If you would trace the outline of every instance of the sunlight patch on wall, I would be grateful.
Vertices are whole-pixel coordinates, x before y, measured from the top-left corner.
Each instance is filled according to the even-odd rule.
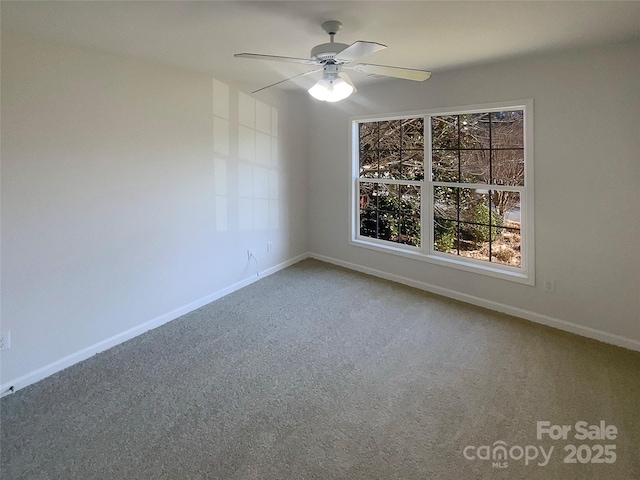
[[[238,155],[240,160],[251,161],[255,160],[256,142],[256,134],[255,130],[245,126],[241,125],[239,127],[239,142]]]
[[[238,167],[239,225],[241,231],[279,229],[279,215],[278,136],[278,120],[277,109],[246,94],[240,92],[238,101],[239,135],[238,155],[241,162]]]
[[[213,79],[213,120],[214,142],[214,150],[216,154],[229,155],[229,87],[223,83]]]
[[[219,232],[223,232],[228,230],[228,202],[227,197],[228,193],[227,188],[228,179],[227,172],[227,160],[225,159],[215,158],[214,163],[215,212],[216,218],[216,230]]]
[[[214,162],[215,221],[216,231],[220,232],[224,232],[228,230],[228,192],[227,188],[228,182],[227,163],[227,159],[222,157],[229,155],[230,136],[229,127],[229,104],[230,97],[229,90],[229,86],[212,78],[213,104],[212,102],[213,114],[213,145],[216,156]]]

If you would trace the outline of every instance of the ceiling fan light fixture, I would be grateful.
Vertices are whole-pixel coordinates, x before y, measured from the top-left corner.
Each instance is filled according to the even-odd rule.
[[[318,81],[315,85],[308,90],[309,94],[320,101],[332,102],[336,102],[344,99],[351,95],[354,91],[354,87],[348,82],[339,76],[334,77],[336,78],[328,79],[324,77]]]

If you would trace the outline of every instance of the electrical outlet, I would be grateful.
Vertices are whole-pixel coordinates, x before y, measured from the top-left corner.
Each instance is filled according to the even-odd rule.
[[[267,242],[266,247],[267,254],[268,253],[270,253],[272,251],[273,247],[273,243],[271,242]]]
[[[545,279],[543,282],[543,287],[544,291],[551,293],[555,293],[555,280],[553,279]]]
[[[0,332],[0,350],[5,350],[10,348],[11,340],[10,331],[5,331],[7,332]]]

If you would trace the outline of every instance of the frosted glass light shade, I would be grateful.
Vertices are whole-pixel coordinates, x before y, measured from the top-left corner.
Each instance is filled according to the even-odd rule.
[[[332,80],[328,80],[324,78],[321,79],[312,87],[308,91],[313,97],[319,100],[329,102],[336,102],[347,98],[354,90],[353,86],[340,77],[338,77]]]

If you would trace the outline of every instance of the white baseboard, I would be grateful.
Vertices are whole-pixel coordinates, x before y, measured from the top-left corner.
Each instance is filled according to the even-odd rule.
[[[38,369],[0,385],[0,396],[4,396],[32,384],[103,351],[160,326],[201,307],[307,258],[312,258],[360,272],[406,285],[436,294],[528,320],[534,322],[635,351],[640,351],[640,342],[635,340],[519,308],[488,300],[371,268],[314,253],[305,253],[261,272],[259,276],[252,276],[181,307],[67,356]]]
[[[11,380],[0,385],[0,396],[4,396],[32,384],[99,353],[167,323],[177,318],[238,290],[300,261],[308,258],[308,254],[302,254],[268,269],[257,275],[252,276],[160,316],[97,343],[17,378]]]
[[[636,340],[578,324],[530,311],[448,289],[360,265],[309,252],[308,257],[392,281],[457,300],[538,323],[589,338],[635,351],[640,351],[640,342]]]

